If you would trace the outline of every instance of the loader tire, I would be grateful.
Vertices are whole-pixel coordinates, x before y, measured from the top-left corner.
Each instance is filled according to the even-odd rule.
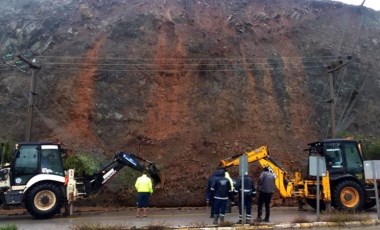
[[[365,199],[365,195],[364,191],[360,185],[356,182],[351,180],[344,180],[346,181],[342,181],[335,186],[333,188],[332,197],[333,205],[336,209],[340,210],[357,211],[361,211],[364,207]]]
[[[26,194],[25,203],[26,208],[29,213],[34,217],[38,219],[45,219],[50,218],[59,212],[64,202],[64,195],[62,190],[57,184],[51,183],[43,183],[35,186]]]

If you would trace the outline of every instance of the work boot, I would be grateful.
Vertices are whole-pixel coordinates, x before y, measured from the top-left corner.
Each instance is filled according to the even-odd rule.
[[[214,219],[213,224],[217,225],[218,223],[218,216],[214,215],[215,216]]]
[[[220,219],[220,223],[223,224],[224,222],[224,216],[221,216]]]
[[[257,217],[255,220],[255,222],[261,222],[262,220],[262,218],[261,217]]]

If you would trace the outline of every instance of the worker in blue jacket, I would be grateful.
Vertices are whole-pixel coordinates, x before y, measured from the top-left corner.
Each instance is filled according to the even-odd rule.
[[[219,179],[220,175],[224,174],[224,169],[222,168],[217,168],[215,172],[208,178],[208,181],[206,191],[206,202],[208,206],[210,206],[211,211],[210,216],[210,218],[214,218],[215,209],[214,202],[214,191],[211,190],[212,185]]]
[[[241,177],[239,179],[236,184],[235,193],[238,193],[239,199],[239,217],[238,224],[242,224],[242,216],[244,212],[244,208],[245,209],[246,215],[246,222],[248,225],[251,221],[252,216],[251,214],[252,204],[252,200],[256,195],[256,191],[253,179],[248,174],[248,172],[245,172],[245,174],[243,178],[243,184]],[[242,185],[244,185],[243,191],[244,201],[244,207],[242,207],[243,200],[242,197]]]
[[[231,184],[229,179],[225,177],[225,173],[224,170],[220,170],[222,171],[218,171],[218,173],[216,176],[218,179],[213,183],[211,187],[211,191],[213,191],[214,195],[214,220],[213,224],[218,224],[219,219],[220,217],[220,224],[224,223],[225,212],[226,210],[227,202],[229,198],[229,194],[231,190]]]

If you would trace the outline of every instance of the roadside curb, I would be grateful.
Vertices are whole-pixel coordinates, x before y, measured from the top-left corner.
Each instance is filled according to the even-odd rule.
[[[369,226],[373,226],[380,225],[380,220],[367,220],[365,221],[360,221],[340,222],[342,223],[336,222],[322,222],[300,223],[291,223],[269,224],[262,224],[252,225],[244,224],[246,225],[236,224],[233,226],[214,226],[216,225],[201,227],[188,226],[174,227],[169,227],[172,229],[178,229],[183,230],[190,229],[213,230],[230,230],[253,229],[294,229],[324,227],[350,227]]]
[[[325,227],[352,227],[365,226],[376,225],[380,225],[380,220],[368,220],[364,221],[360,221],[340,222],[342,223],[336,222],[322,222],[302,223],[287,223],[277,224],[273,225],[272,229],[276,229],[299,228],[304,228]],[[259,227],[255,229],[260,229],[260,225]],[[264,229],[268,229],[267,227]]]

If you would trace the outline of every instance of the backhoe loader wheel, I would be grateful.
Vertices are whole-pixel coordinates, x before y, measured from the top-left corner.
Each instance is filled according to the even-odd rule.
[[[64,202],[64,196],[63,192],[59,186],[53,183],[43,183],[35,186],[27,193],[25,201],[25,205],[28,212],[34,217],[40,219],[45,219],[49,218],[53,216],[59,212]]]
[[[363,209],[364,205],[365,197],[364,192],[362,188],[357,182],[350,180],[344,180],[346,181],[342,181],[335,186],[333,188],[332,198],[333,202],[333,206],[339,210],[360,211]]]

